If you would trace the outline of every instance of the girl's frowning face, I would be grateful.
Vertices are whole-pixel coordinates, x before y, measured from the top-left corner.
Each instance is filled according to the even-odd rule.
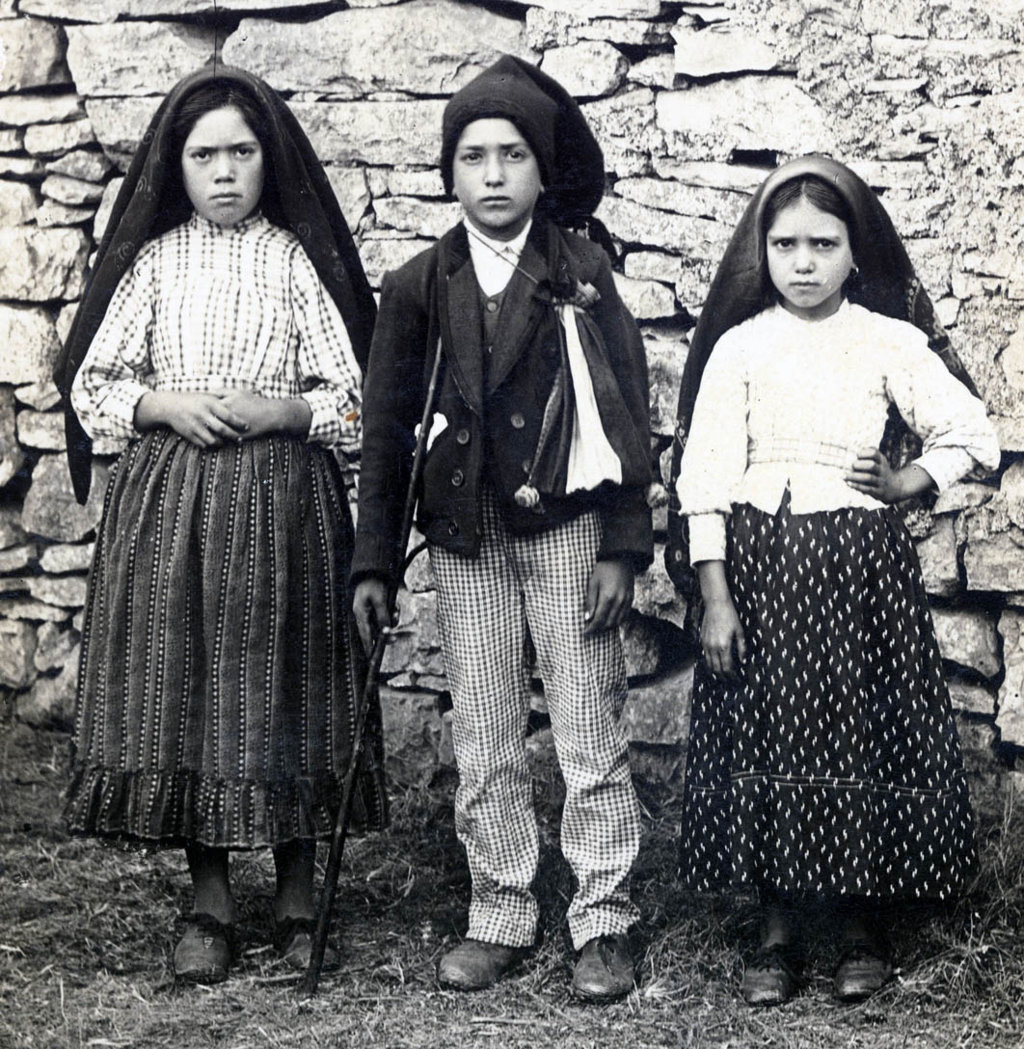
[[[784,308],[797,316],[810,320],[822,319],[836,312],[842,302],[842,287],[854,266],[848,227],[843,220],[819,208],[802,196],[778,211],[766,235],[766,256],[771,281],[781,297]]]
[[[240,110],[234,106],[225,106],[206,113],[196,121],[183,146],[181,161],[185,191],[197,213],[209,221],[222,226],[233,226],[248,217],[259,205],[264,183],[264,164],[262,147]]]

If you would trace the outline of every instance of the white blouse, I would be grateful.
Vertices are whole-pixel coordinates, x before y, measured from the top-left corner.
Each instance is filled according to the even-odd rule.
[[[703,375],[677,484],[681,510],[689,517],[691,562],[725,559],[725,515],[744,502],[771,514],[777,511],[788,485],[794,515],[854,506],[875,509],[885,504],[850,487],[844,480],[861,449],[880,446],[890,404],[895,404],[907,424],[923,441],[923,453],[915,462],[926,470],[941,491],[979,465],[993,470],[999,463],[998,441],[981,401],[949,373],[918,328],[844,301],[837,312],[823,320],[807,321],[776,305],[724,333],[714,348]]]
[[[90,436],[134,437],[133,417],[139,400],[149,390],[204,392],[244,389],[272,398],[304,398],[312,411],[308,441],[357,450],[361,432],[358,414],[361,375],[341,316],[296,237],[257,214],[232,227],[222,227],[197,216],[145,245],[119,284],[73,384],[70,400]]]

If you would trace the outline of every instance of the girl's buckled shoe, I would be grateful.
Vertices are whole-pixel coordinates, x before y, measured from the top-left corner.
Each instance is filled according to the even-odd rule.
[[[773,944],[760,948],[746,964],[741,985],[742,996],[748,1004],[766,1006],[783,1004],[793,996],[800,984],[800,965],[798,953],[791,945]]]
[[[893,976],[893,967],[889,951],[882,945],[866,940],[854,940],[844,944],[834,978],[834,991],[837,998],[846,1002],[856,1002],[869,997],[884,986]]]

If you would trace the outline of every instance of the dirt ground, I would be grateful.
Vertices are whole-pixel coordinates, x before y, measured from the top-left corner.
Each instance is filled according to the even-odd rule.
[[[228,982],[213,987],[175,988],[170,966],[178,915],[190,908],[187,870],[180,852],[133,854],[66,837],[59,816],[67,749],[67,737],[0,724],[0,1049],[95,1047],[255,1049],[259,1047],[498,1047],[744,1049],[757,1046],[784,1049],[956,1049],[1024,1047],[1024,814],[998,813],[981,819],[982,868],[967,900],[948,909],[917,908],[894,917],[891,929],[900,964],[895,982],[868,1003],[841,1007],[829,997],[834,950],[821,920],[811,941],[808,983],[793,1001],[780,1009],[753,1011],[737,999],[741,954],[753,941],[755,918],[750,902],[695,897],[682,890],[676,874],[673,800],[645,792],[645,840],[633,887],[644,918],[636,937],[638,987],[627,1000],[609,1007],[580,1006],[568,994],[572,958],[562,921],[572,883],[555,845],[559,786],[543,762],[537,772],[545,840],[539,884],[545,940],[518,973],[492,990],[468,995],[443,991],[435,980],[436,959],[463,929],[469,890],[464,860],[454,835],[451,780],[396,794],[390,831],[349,842],[333,932],[343,960],[312,1000],[299,994],[299,979],[279,966],[269,945],[272,868],[265,855],[239,855],[232,866],[242,913],[239,962]]]

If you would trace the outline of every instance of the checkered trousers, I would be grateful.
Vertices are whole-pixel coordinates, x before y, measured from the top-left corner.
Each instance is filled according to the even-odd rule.
[[[625,931],[639,916],[629,897],[628,877],[639,846],[639,811],[630,776],[626,741],[618,722],[626,691],[625,667],[618,630],[583,636],[585,596],[601,537],[600,517],[593,511],[538,535],[519,537],[506,529],[490,492],[483,499],[483,541],[479,559],[467,559],[433,546],[429,550],[438,590],[438,616],[445,666],[454,701],[453,737],[460,782],[456,797],[456,830],[466,850],[473,884],[468,936],[484,941],[522,947],[534,943],[538,907],[530,888],[538,865],[538,835],[525,742],[530,697],[524,654],[528,623],[545,689],[557,754],[567,789],[560,845],[579,882],[567,916],[575,947],[596,936]]]

